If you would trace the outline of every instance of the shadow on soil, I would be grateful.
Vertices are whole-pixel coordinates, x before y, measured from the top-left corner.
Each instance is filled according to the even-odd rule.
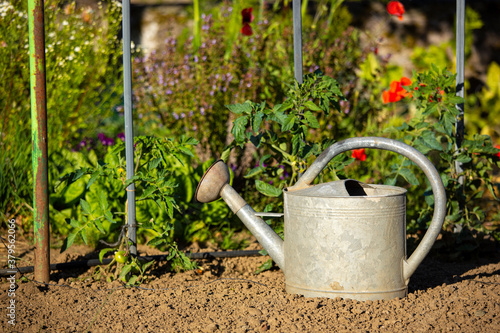
[[[409,288],[409,294],[419,290],[424,290],[445,284],[450,285],[468,280],[475,280],[478,278],[496,275],[500,274],[500,269],[490,273],[483,273],[463,275],[464,273],[486,265],[500,262],[500,247],[494,242],[485,241],[476,244],[474,249],[469,251],[463,250],[463,245],[454,248],[448,245],[445,247],[441,247],[438,241],[429,255],[422,263],[410,279]]]

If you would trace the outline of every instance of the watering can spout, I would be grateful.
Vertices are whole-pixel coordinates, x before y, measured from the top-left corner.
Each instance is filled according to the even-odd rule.
[[[228,167],[222,160],[218,160],[206,171],[199,183],[195,195],[195,199],[199,202],[206,203],[214,201],[221,197],[231,209],[240,219],[268,253],[280,269],[285,271],[283,241],[266,222],[256,215],[256,213],[236,191],[229,185],[230,177]]]

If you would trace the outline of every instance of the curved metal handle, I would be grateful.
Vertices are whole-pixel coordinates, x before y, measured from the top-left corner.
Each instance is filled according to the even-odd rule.
[[[326,149],[311,165],[294,186],[290,187],[289,190],[299,189],[310,186],[313,181],[332,159],[339,154],[353,149],[366,148],[382,149],[394,152],[402,155],[408,158],[418,166],[424,173],[430,182],[434,196],[434,214],[430,225],[424,237],[412,255],[404,262],[403,269],[403,275],[405,280],[409,279],[430,250],[438,235],[441,230],[446,214],[446,193],[440,176],[433,164],[424,155],[414,148],[401,142],[392,139],[373,137],[361,137],[357,138],[352,138],[337,142]]]

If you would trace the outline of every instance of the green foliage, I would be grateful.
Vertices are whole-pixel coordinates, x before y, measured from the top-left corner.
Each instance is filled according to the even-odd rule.
[[[121,67],[119,62],[121,49],[117,37],[121,28],[120,21],[121,9],[112,1],[94,10],[86,7],[76,8],[74,3],[62,6],[59,1],[49,0],[45,2],[45,31],[47,100],[48,138],[49,153],[57,152],[71,142],[76,142],[96,128],[101,120],[119,100],[121,93],[120,73]],[[30,214],[25,209],[32,203],[30,150],[31,146],[30,96],[28,21],[27,1],[9,1],[1,4],[2,16],[0,23],[0,110],[2,115],[0,125],[1,149],[0,148],[2,186],[0,190],[0,214],[7,216]]]
[[[225,4],[216,7],[201,18],[200,47],[196,48],[190,38],[168,39],[165,44],[165,48],[144,56],[137,56],[133,62],[137,73],[134,78],[135,107],[139,116],[134,120],[142,134],[146,129],[169,135],[182,132],[200,140],[200,158],[204,161],[224,148],[233,139],[227,128],[234,119],[225,105],[241,103],[247,100],[270,100],[274,103],[282,103],[289,89],[285,83],[293,81],[293,34],[290,23],[292,19],[290,10],[281,10],[281,4],[273,10],[265,6],[253,7],[255,19],[251,24],[253,35],[247,37],[241,33],[241,9],[252,6],[251,2],[235,1],[230,8]],[[359,85],[361,91],[368,86],[361,81],[357,74],[358,65],[363,62],[370,49],[363,50],[359,48],[359,32],[352,28],[345,30],[350,20],[347,10],[340,5],[341,1],[327,1],[312,15],[305,15],[304,20],[315,22],[314,28],[304,24],[304,71],[311,73],[321,67],[327,75],[335,77],[344,84],[338,89],[349,92]],[[366,93],[357,93],[342,105],[342,111],[353,115],[342,128],[353,127],[360,131],[365,124],[366,115],[373,111],[373,97]],[[383,73],[384,64],[379,64],[379,71]],[[272,108],[275,104],[267,104]]]
[[[330,77],[317,72],[317,73],[305,75],[303,85],[296,83],[289,87],[286,100],[281,104],[277,104],[272,108],[266,108],[266,102],[256,103],[248,101],[242,104],[227,105],[228,109],[239,116],[234,122],[231,131],[235,139],[226,149],[226,153],[236,147],[242,148],[248,143],[253,144],[263,155],[258,165],[246,174],[245,178],[253,178],[266,176],[267,182],[256,179],[256,189],[267,196],[276,197],[281,195],[281,191],[284,186],[293,184],[304,169],[308,158],[312,156],[316,156],[322,151],[323,143],[317,141],[318,136],[310,131],[320,128],[320,116],[323,120],[329,116],[332,109],[338,111],[340,107],[339,102],[344,99],[336,81]],[[286,167],[291,171],[291,177],[285,182],[281,182],[277,187],[269,184],[269,180],[276,180],[285,173]]]
[[[74,217],[67,218],[67,223],[72,227],[61,250],[66,250],[79,237],[86,244],[90,243],[89,236],[98,232],[102,235],[96,238],[109,237],[111,231],[121,229],[127,221],[126,212],[125,189],[134,182],[137,207],[136,221],[141,228],[137,235],[149,238],[149,245],[159,247],[173,249],[178,265],[185,268],[189,266],[181,255],[174,250],[177,248],[173,239],[174,233],[174,211],[179,209],[175,196],[175,190],[177,186],[172,170],[172,159],[183,165],[184,156],[192,157],[191,147],[197,144],[196,139],[182,137],[177,141],[164,138],[160,139],[149,137],[136,137],[135,142],[135,157],[134,176],[128,179],[126,177],[124,155],[125,144],[121,142],[110,148],[103,163],[97,163],[88,167],[80,168],[59,178],[65,185],[60,192],[60,196],[69,205],[73,204],[76,199],[73,194],[75,184],[86,176],[85,189],[78,196],[80,209],[75,212]]]
[[[476,132],[496,138],[500,138],[500,124],[498,120],[500,117],[500,66],[493,61],[488,68],[485,86],[474,95],[468,96],[466,105],[470,108],[466,113],[466,125],[469,132]]]
[[[457,142],[455,131],[455,121],[461,114],[456,105],[464,102],[463,98],[455,96],[455,75],[446,70],[438,70],[434,65],[431,70],[420,74],[414,73],[413,84],[407,89],[412,92],[411,101],[415,108],[414,113],[410,115],[408,121],[397,127],[388,127],[385,131],[391,133],[401,140],[413,146],[429,157],[440,174],[446,190],[447,198],[447,215],[444,227],[451,230],[457,225],[488,232],[482,225],[485,221],[485,214],[481,205],[486,191],[490,192],[491,196],[497,200],[492,181],[492,171],[494,167],[500,166],[499,159],[495,156],[497,152],[489,136],[476,134],[466,136],[461,142]],[[427,206],[423,207],[417,200],[411,205],[417,205],[416,211],[418,215],[412,218],[410,233],[420,229],[424,229],[431,216],[433,201],[429,186],[424,193]],[[400,169],[398,173],[413,185],[419,184],[418,177],[413,173],[411,165],[407,163],[401,165],[407,169]],[[395,178],[391,178],[387,183],[395,183]],[[457,163],[461,164],[462,172],[457,167]]]

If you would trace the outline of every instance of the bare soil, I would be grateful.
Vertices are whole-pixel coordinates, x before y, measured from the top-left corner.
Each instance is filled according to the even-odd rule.
[[[370,332],[377,331],[404,332],[427,332],[444,331],[467,332],[498,332],[500,327],[500,251],[495,247],[486,254],[455,262],[432,255],[425,260],[410,280],[408,296],[404,299],[359,302],[347,299],[305,298],[301,296],[287,294],[284,289],[284,277],[281,271],[274,269],[255,275],[256,268],[268,258],[263,256],[197,260],[203,273],[192,271],[174,274],[163,261],[156,263],[150,275],[150,281],[138,287],[126,287],[118,281],[108,283],[91,279],[95,268],[89,268],[51,272],[51,284],[45,285],[33,281],[33,273],[24,275],[32,281],[23,282],[18,279],[15,295],[15,325],[9,324],[7,314],[9,284],[5,277],[1,279],[0,312],[1,330],[12,332],[116,332],[122,331],[154,332],[337,332],[341,331]],[[97,253],[87,248],[75,246],[63,254],[56,250],[52,250],[52,263],[96,258]],[[23,259],[20,266],[26,266],[32,262],[33,248],[22,244],[17,244],[18,253]],[[160,252],[146,248],[140,248],[141,254],[154,255]],[[257,248],[259,244],[255,243],[250,248]]]

